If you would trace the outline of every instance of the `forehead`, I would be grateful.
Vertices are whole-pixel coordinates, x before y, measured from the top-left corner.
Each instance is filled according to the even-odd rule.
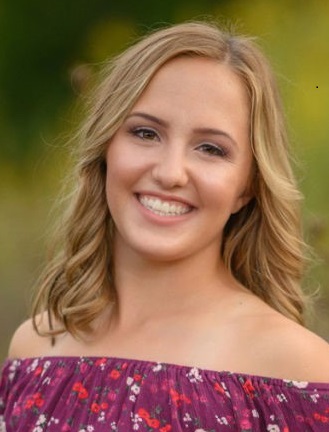
[[[195,101],[198,105],[203,104],[207,105],[213,101],[215,106],[219,106],[221,101],[226,102],[230,101],[241,107],[243,104],[245,108],[249,106],[249,98],[244,84],[242,80],[232,68],[226,63],[222,63],[213,59],[201,57],[191,57],[183,56],[171,60],[167,62],[157,71],[136,103],[137,104],[141,101],[151,101],[152,97],[161,97],[157,104],[161,104],[164,96],[173,100],[173,101],[179,97],[188,95],[190,99]]]
[[[131,111],[146,111],[150,114],[156,115],[174,124],[197,127],[219,127],[233,135],[236,140],[249,141],[249,119],[250,115],[248,94],[242,80],[232,69],[229,65],[209,58],[193,57],[186,56],[173,59],[162,66],[153,77]]]

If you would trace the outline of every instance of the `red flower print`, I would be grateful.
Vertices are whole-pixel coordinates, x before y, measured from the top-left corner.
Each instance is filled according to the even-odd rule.
[[[165,427],[160,428],[160,432],[167,432],[171,431],[172,427],[172,426],[168,424],[164,426]]]
[[[253,391],[254,393],[255,389],[249,378],[248,381],[247,379],[243,385],[243,388],[246,393],[251,397],[254,397]]]
[[[128,364],[126,361],[125,363],[123,363],[121,367],[123,370],[127,368]]]
[[[86,399],[88,396],[88,391],[84,388],[82,388],[79,393],[78,395],[79,399]]]
[[[79,392],[82,387],[82,384],[79,382],[75,382],[77,383],[74,383],[72,390],[76,392]]]
[[[108,403],[104,402],[102,403],[101,403],[100,407],[102,407],[100,408],[104,410],[108,408]]]
[[[173,401],[176,405],[177,406],[181,405],[181,402],[185,402],[188,404],[192,403],[191,402],[191,400],[183,394],[179,394],[178,392],[173,389],[170,389],[170,394],[172,398]]]
[[[120,376],[120,372],[118,370],[114,369],[110,372],[110,375],[109,373],[110,378],[114,379],[118,379]]]
[[[160,424],[159,420],[150,417],[150,415],[148,411],[142,408],[141,407],[138,411],[138,415],[143,419],[146,421],[147,425],[151,427],[152,428],[157,428],[161,425]]]
[[[150,418],[150,415],[145,409],[141,408],[138,410],[138,414],[141,418],[146,419]]]
[[[25,408],[27,409],[31,408],[34,404],[34,401],[32,399],[28,399],[25,403]]]
[[[93,403],[92,403],[91,407],[91,411],[94,413],[98,413],[100,410],[101,409],[99,405],[95,402]]]
[[[139,381],[141,381],[142,377],[140,374],[135,374],[133,377],[134,380],[138,382]]]
[[[44,402],[44,400],[40,398],[39,398],[35,400],[35,404],[38,408],[39,407],[43,406]]]
[[[320,421],[322,423],[329,423],[329,417],[328,417],[324,415],[319,414],[321,413],[315,412],[317,413],[313,413],[313,418],[316,420]],[[325,410],[326,413],[329,410]]]
[[[96,366],[100,366],[106,363],[106,358],[100,358],[102,359],[97,359],[95,363]]]
[[[223,387],[217,382],[216,382],[214,387],[216,391],[220,393],[221,394],[225,394],[225,391]]]
[[[38,367],[37,367],[34,373],[35,376],[37,376],[41,374],[42,372],[42,367],[40,366]]]
[[[88,392],[84,386],[83,386],[81,382],[76,382],[73,386],[72,390],[78,393],[78,398],[81,399],[86,399],[88,396]]]
[[[151,419],[146,419],[146,423],[149,424],[147,425],[153,428],[158,428],[160,424],[159,420],[158,419],[150,418]]]
[[[37,392],[27,399],[25,403],[25,408],[28,409],[33,407],[34,406],[40,407],[43,406],[44,402],[44,400],[40,392]]]

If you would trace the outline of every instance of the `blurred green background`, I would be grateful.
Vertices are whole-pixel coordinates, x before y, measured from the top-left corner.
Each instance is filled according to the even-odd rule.
[[[258,36],[260,44],[271,60],[279,80],[286,109],[292,145],[299,162],[296,171],[305,195],[304,218],[306,235],[320,259],[307,279],[306,285],[312,288],[320,287],[321,295],[316,304],[316,310],[311,328],[329,341],[329,182],[328,178],[329,148],[329,2],[325,0],[161,0],[123,0],[116,2],[101,0],[78,0],[47,2],[40,0],[2,0],[0,5],[0,284],[0,360],[5,357],[10,338],[17,325],[28,316],[31,293],[46,257],[46,246],[54,218],[50,211],[60,188],[67,164],[66,140],[77,126],[81,112],[77,101],[83,96],[91,78],[105,59],[125,48],[134,38],[159,25],[209,17],[225,23],[231,23],[243,33]]]

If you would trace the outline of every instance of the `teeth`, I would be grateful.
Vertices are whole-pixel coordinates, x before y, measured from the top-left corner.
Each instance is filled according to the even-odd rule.
[[[181,203],[174,203],[160,200],[159,198],[143,196],[139,196],[139,200],[142,205],[153,212],[162,216],[176,216],[184,214],[190,211],[190,207]]]

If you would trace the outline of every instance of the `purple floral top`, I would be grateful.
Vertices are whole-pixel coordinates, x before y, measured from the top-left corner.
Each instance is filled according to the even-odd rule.
[[[113,431],[124,432],[134,431],[143,432],[230,432],[234,431],[247,432],[320,432],[329,431],[329,384],[300,382],[235,373],[214,371],[179,365],[117,358],[83,357],[44,357],[7,360],[3,366],[0,384],[0,432],[109,432]]]

